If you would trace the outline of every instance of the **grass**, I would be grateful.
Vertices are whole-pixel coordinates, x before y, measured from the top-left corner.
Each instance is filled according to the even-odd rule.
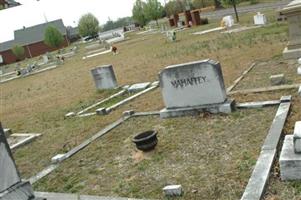
[[[126,197],[160,199],[164,198],[162,188],[168,184],[182,184],[185,192],[181,199],[238,199],[242,194],[257,158],[260,149],[274,116],[275,108],[269,108],[258,110],[242,110],[229,115],[216,115],[193,117],[187,117],[163,120],[158,117],[144,117],[131,119],[112,131],[101,139],[63,164],[59,169],[35,185],[35,190],[42,191],[67,192],[108,196],[122,196]],[[154,152],[144,153],[137,151],[131,140],[137,132],[153,129],[158,131],[159,143]],[[262,124],[248,123],[255,120],[260,120]],[[64,187],[60,187],[63,182]]]
[[[278,57],[268,61],[264,61],[257,64],[244,78],[244,80],[239,83],[235,88],[235,90],[239,90],[255,88],[266,87],[272,86],[270,82],[270,75],[284,74],[285,78],[285,84],[289,84],[288,85],[292,84],[301,83],[301,79],[299,75],[297,73],[297,61],[293,61],[292,63],[292,60],[287,61],[282,59]]]
[[[273,21],[274,12],[267,10],[266,14],[271,24],[266,27],[230,35],[224,35],[217,33],[199,36],[191,33],[219,26],[219,21],[211,21],[209,25],[201,26],[177,33],[177,43],[168,43],[164,34],[144,35],[129,34],[130,39],[117,45],[120,53],[116,56],[109,54],[81,60],[85,53],[84,47],[80,46],[78,54],[68,60],[60,67],[54,70],[21,79],[16,80],[0,85],[0,119],[4,126],[10,128],[15,132],[31,132],[42,133],[42,136],[33,142],[13,152],[19,169],[23,178],[27,178],[35,174],[50,164],[51,157],[59,153],[66,152],[77,145],[120,117],[124,110],[149,111],[159,110],[164,107],[160,90],[156,89],[120,107],[115,111],[106,116],[94,116],[87,118],[80,118],[64,119],[64,115],[68,112],[80,109],[110,95],[112,91],[96,91],[90,71],[94,67],[107,64],[113,64],[119,85],[157,80],[158,72],[168,65],[209,58],[220,61],[226,86],[231,85],[236,78],[256,60],[270,60],[281,54],[287,42],[287,25],[283,23],[277,23]],[[198,186],[197,198],[206,193],[214,199],[223,198],[232,199],[222,195],[227,193],[231,197],[238,197],[241,193],[250,174],[250,170],[258,154],[251,142],[245,145],[251,151],[240,151],[238,155],[233,155],[231,164],[228,166],[231,173],[221,177],[233,177],[226,183],[230,186],[236,186],[234,190],[228,187],[216,174],[229,172],[217,167],[224,165],[218,160],[226,151],[211,160],[218,166],[206,169],[191,168],[191,174],[169,179],[167,175],[161,177],[165,180],[161,184],[166,183],[170,180],[174,181],[183,179],[183,185],[189,190],[195,187],[189,183],[191,178],[194,182],[201,182],[203,187]],[[54,180],[57,174],[48,176],[53,182],[48,182],[48,177],[36,187],[39,189],[56,190],[57,184],[61,184],[64,191],[89,193],[94,194],[105,184],[95,176],[86,183],[83,176],[104,173],[109,177],[111,174],[100,166],[95,166],[93,162],[100,158],[89,149],[82,152],[88,153],[84,161],[80,161],[75,165],[83,168],[66,167],[73,163],[74,159],[67,162],[57,170],[67,172],[60,179]],[[186,134],[195,136],[187,139],[197,139],[201,144],[200,138],[195,138],[203,127],[211,127],[208,132],[215,130],[216,135],[225,134],[224,127],[230,126],[234,129],[230,123],[219,122],[217,127],[212,128],[213,124],[205,124],[206,120],[195,117],[187,125],[179,119],[161,122],[157,119],[147,118],[143,122],[144,127],[153,127],[153,124],[158,124],[176,132],[179,124],[179,130]],[[147,185],[144,190],[140,185],[127,183],[125,179],[114,180],[114,186],[100,192],[104,194],[136,195],[141,190],[140,195],[155,196],[155,193],[161,195],[160,185],[154,190]],[[137,182],[144,176],[140,175],[155,164],[164,162],[166,153],[171,153],[169,149],[164,149],[163,153],[154,155],[150,161],[144,160],[134,171],[139,170],[140,177],[125,177],[132,178]],[[291,94],[294,90],[271,93],[232,96],[238,101],[279,99],[282,94]],[[213,116],[214,121],[223,118],[227,122],[246,120],[252,125],[257,125],[257,118],[250,119],[244,113],[252,112],[257,113],[257,111],[243,111],[241,116],[238,112],[227,117]],[[236,128],[230,134],[236,133],[235,137],[246,136],[253,132],[252,138],[257,138],[256,145],[259,150],[263,135],[259,135],[249,126],[242,126],[242,131],[238,133],[236,129],[241,127],[236,123]],[[286,130],[291,130],[295,121],[300,119],[299,102],[295,100],[292,113],[289,118]],[[109,153],[116,154],[116,152],[103,150],[102,152],[114,160],[110,163],[105,163],[113,166],[112,170],[116,170],[116,164],[120,161]],[[252,14],[241,15],[241,23],[246,26],[252,23]],[[217,142],[219,148],[223,151],[223,140],[211,140],[207,134],[208,142]],[[204,170],[212,170],[212,176],[207,177],[198,172]],[[186,162],[199,162],[200,158],[195,156],[203,152],[196,152],[192,159]],[[89,147],[98,152],[103,148],[98,143]],[[153,182],[160,178],[158,174],[161,168],[157,168],[154,178],[150,177]],[[273,115],[263,116],[263,120],[272,119]],[[236,149],[236,144],[224,149]],[[131,147],[120,142],[120,147]],[[267,111],[263,110],[257,114],[263,115]],[[187,144],[187,151],[194,149]],[[241,179],[236,173],[242,171]],[[136,127],[134,121],[128,125]],[[189,192],[186,198],[194,196]],[[122,133],[115,132],[111,137]],[[225,193],[226,188],[233,192]],[[266,68],[272,74],[274,70]],[[123,137],[131,137],[126,133]],[[100,142],[104,146],[111,145]],[[86,166],[87,162],[93,165]],[[164,141],[170,143],[171,139]],[[91,162],[85,161],[90,158]]]

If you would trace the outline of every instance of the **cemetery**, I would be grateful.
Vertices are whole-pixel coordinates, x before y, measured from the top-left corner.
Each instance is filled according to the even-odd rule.
[[[41,67],[16,77],[30,77],[13,80],[16,64],[5,65],[1,78],[1,125],[13,130],[14,134],[0,126],[0,180],[0,199],[18,198],[49,199],[96,199],[201,199],[288,200],[301,198],[301,130],[300,91],[301,79],[300,29],[301,1],[296,0],[280,9],[287,21],[277,21],[277,14],[274,8],[241,14],[238,24],[230,14],[203,23],[197,11],[186,12],[168,19],[170,28],[152,27],[148,29],[126,33],[105,32],[101,37],[110,43],[92,42],[78,42],[63,50],[50,53],[41,57],[20,62],[20,71],[25,66],[35,63]],[[113,42],[118,49],[118,54],[112,53]],[[183,28],[176,26],[181,19]],[[190,16],[194,23],[186,20]]]

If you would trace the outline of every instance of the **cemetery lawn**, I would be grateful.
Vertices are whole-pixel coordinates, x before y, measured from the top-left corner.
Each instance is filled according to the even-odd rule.
[[[300,75],[297,74],[297,60],[284,60],[282,58],[276,57],[271,60],[265,61],[259,61],[251,71],[245,76],[243,81],[242,81],[235,87],[234,91],[237,90],[249,89],[256,88],[267,87],[272,86],[270,82],[270,75],[284,74],[285,78],[285,84],[289,85],[299,83],[301,83],[301,79]]]
[[[261,147],[275,115],[276,107],[261,109],[239,110],[229,115],[206,115],[161,120],[158,116],[132,118],[65,162],[54,172],[34,185],[36,191],[42,191],[75,193],[108,196],[116,196],[138,198],[164,199],[162,188],[169,184],[181,184],[185,191],[182,199],[240,199],[259,154]],[[131,140],[137,133],[155,128],[158,132],[158,145],[154,151],[147,153],[138,152]],[[261,123],[251,123],[259,120]]]
[[[173,43],[167,42],[165,36],[159,33],[151,35],[138,35],[134,32],[127,35],[129,40],[117,44],[119,51],[118,55],[107,54],[84,60],[81,59],[85,55],[84,46],[80,46],[78,55],[66,60],[65,64],[54,70],[28,77],[19,79],[0,85],[1,100],[0,119],[4,126],[10,128],[15,132],[27,132],[40,133],[44,135],[31,143],[13,152],[19,169],[23,178],[27,178],[39,172],[50,164],[51,158],[57,154],[65,152],[76,146],[119,118],[123,111],[131,109],[138,111],[158,111],[164,107],[159,88],[150,92],[119,108],[108,116],[96,116],[85,118],[64,119],[64,115],[71,111],[78,111],[87,106],[109,96],[116,91],[96,91],[89,70],[99,65],[113,64],[119,85],[131,84],[139,82],[149,82],[157,80],[159,71],[169,65],[210,58],[221,62],[226,86],[230,86],[236,78],[256,60],[264,60],[268,61],[281,56],[283,49],[286,45],[288,29],[286,23],[274,21],[275,11],[262,12],[267,15],[270,24],[265,27],[234,34],[226,34],[214,33],[206,35],[192,35],[191,33],[217,27],[221,25],[219,21],[210,21],[210,24],[194,28],[177,33],[177,41]],[[233,175],[234,182],[230,175],[225,177],[230,178],[228,184],[237,184],[235,191],[229,190],[231,194],[225,193],[236,198],[240,196],[251,173],[251,168],[256,160],[263,139],[274,115],[264,109],[263,112],[251,111],[242,111],[224,118],[231,122],[236,115],[244,117],[238,121],[247,119],[249,126],[237,127],[245,130],[236,133],[238,137],[255,136],[256,141],[250,153],[243,148],[238,150],[236,144],[230,147],[241,154],[246,151],[251,160],[241,176]],[[196,117],[186,118],[187,128],[180,119],[176,119],[158,122],[168,130],[179,125],[179,129],[184,133],[193,136],[187,140],[191,140],[196,136],[196,131],[203,129],[204,122]],[[246,95],[233,95],[238,102],[278,99],[284,94],[292,94],[291,90],[281,92]],[[65,184],[62,178],[48,183],[48,177],[42,182],[37,184],[36,188],[57,190],[58,182]],[[93,181],[86,183],[82,183],[74,188],[67,185],[61,190],[68,191],[79,191],[85,193],[89,188],[84,187],[88,184],[92,185]],[[229,169],[238,169],[239,162],[244,162],[243,156],[234,153]],[[214,188],[212,183],[208,187],[197,187],[198,190],[207,190],[222,196],[223,187]],[[241,16],[241,25],[252,25],[253,13]],[[249,119],[246,113],[257,113],[268,122],[263,126],[261,120],[259,128],[256,117]],[[289,118],[289,123],[288,131],[296,120],[300,120],[300,110],[294,108],[294,118]],[[91,158],[83,156],[76,156],[59,168],[60,171],[69,170],[67,166],[79,157],[94,159],[94,154]],[[115,184],[114,189],[107,187],[108,191],[102,192],[109,195],[109,191],[124,196],[124,189],[118,188]],[[151,128],[156,124],[157,118],[146,118],[145,126]],[[224,127],[234,128],[228,123],[216,130],[216,134],[234,134],[225,132]],[[215,161],[216,167],[208,170],[216,173],[220,164],[217,156]],[[186,177],[182,184],[190,191],[194,186],[190,186]],[[71,168],[70,173],[94,173]],[[202,174],[198,172],[198,184],[203,179]],[[78,155],[88,154],[92,150],[85,150]],[[91,195],[99,190],[95,184],[96,191],[91,187]],[[169,149],[164,149],[163,155],[170,153]],[[275,69],[266,68],[272,75]],[[214,121],[222,118],[219,116],[213,116]],[[57,174],[48,176],[52,181]],[[133,130],[132,134],[123,136],[128,138],[137,130]],[[204,183],[209,181],[210,176],[205,178]],[[110,182],[102,182],[96,179],[97,183],[101,184]],[[263,134],[257,135],[260,127]],[[168,176],[164,176],[165,182],[169,181]],[[120,146],[123,148],[132,146],[129,141],[128,146]],[[150,190],[146,195],[154,196]],[[197,130],[188,128],[198,126]],[[251,148],[249,142],[246,148]],[[217,146],[219,150],[225,147]],[[195,162],[200,162],[198,156]],[[202,191],[195,194],[200,196]],[[191,171],[196,173],[197,168]],[[158,186],[154,191],[159,191]],[[93,144],[90,148],[96,148]],[[226,173],[223,169],[220,173]],[[246,129],[253,126],[256,128]],[[158,164],[163,161],[159,159]],[[147,159],[141,163],[149,161]],[[76,177],[72,175],[76,182]],[[179,134],[176,129],[175,133]]]

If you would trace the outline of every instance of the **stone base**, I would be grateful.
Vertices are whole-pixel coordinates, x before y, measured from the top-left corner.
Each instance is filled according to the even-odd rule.
[[[34,192],[33,192],[31,184],[28,182],[21,182],[10,188],[2,193],[0,193],[0,199],[3,200],[46,200],[46,198],[35,198]]]
[[[286,47],[283,52],[283,57],[286,59],[297,59],[301,57],[301,48],[297,49],[292,49],[290,50]]]
[[[230,113],[234,110],[235,106],[235,101],[233,100],[227,100],[223,103],[219,104],[212,104],[208,105],[198,106],[183,108],[172,108],[174,109],[165,108],[160,111],[160,118],[165,118],[178,117],[192,115],[197,115],[201,113],[202,112],[219,113]]]
[[[301,154],[296,154],[294,151],[293,139],[293,135],[287,135],[285,138],[280,156],[280,161],[279,159],[280,167],[281,179],[284,180],[301,180]]]

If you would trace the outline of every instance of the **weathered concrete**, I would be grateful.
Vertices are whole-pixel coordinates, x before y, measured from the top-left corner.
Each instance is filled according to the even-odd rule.
[[[29,182],[25,182],[21,180],[19,173],[12,155],[12,153],[9,146],[4,133],[1,123],[0,124],[0,199],[3,200],[37,200],[34,195],[31,184]]]
[[[268,181],[270,173],[272,167],[276,156],[277,150],[278,145],[283,128],[289,112],[291,103],[285,101],[290,98],[288,97],[281,98],[284,102],[280,104],[280,105],[273,121],[270,129],[261,150],[261,152],[251,176],[245,190],[241,200],[259,200],[263,197],[265,190],[266,185]]]
[[[247,108],[245,109],[254,108],[261,108],[271,106],[275,106],[280,104],[282,102],[279,100],[273,100],[269,101],[265,101],[253,102],[240,103],[236,103],[236,108],[240,109]]]
[[[107,112],[105,107],[100,107],[102,108],[98,108],[96,111],[96,114],[99,115],[105,115],[109,113]]]
[[[28,179],[28,181],[32,184],[33,184],[38,181],[52,172],[56,169],[58,168],[59,164],[52,164],[50,165],[37,174]]]
[[[237,85],[245,76],[245,75],[251,71],[256,65],[256,63],[252,63],[249,68],[242,73],[243,74],[239,76],[230,87],[227,88],[227,93],[231,92]]]
[[[39,192],[35,192],[36,197],[47,198],[47,200],[139,200],[137,199],[130,198],[114,197],[105,197],[97,196],[83,195],[75,194],[57,193]]]
[[[227,98],[224,83],[221,67],[219,63],[215,61],[207,59],[209,60],[204,60],[181,64],[167,67],[161,71],[159,76],[160,84],[161,89],[164,102],[167,109],[174,108],[181,108],[213,104],[217,104],[225,102]]]
[[[109,97],[98,102],[82,110],[77,113],[76,114],[76,115],[80,115],[95,107],[97,107],[97,106],[106,102],[118,96],[120,96],[124,94],[125,92],[126,94],[126,89],[124,89],[114,94]]]
[[[224,102],[225,103],[206,105],[201,106],[197,106],[182,108],[174,108],[168,109],[166,108],[160,111],[160,118],[164,119],[165,118],[179,117],[193,115],[197,115],[203,112],[218,113],[230,113],[234,110],[235,106],[235,101],[231,100],[228,100]]]
[[[157,88],[158,86],[159,85],[154,85],[150,87],[133,95],[115,104],[110,107],[109,106],[106,110],[108,113],[116,109],[120,106],[140,96],[148,92]]]
[[[287,47],[284,49],[283,54],[284,58],[289,59],[295,59],[301,57],[301,0],[294,0],[281,10],[281,13],[285,15],[287,19],[289,26],[289,41]]]
[[[250,178],[247,186],[241,199],[242,200],[260,200],[264,194],[265,189],[274,160],[276,152],[276,150],[262,150],[260,154],[258,159],[257,160],[255,167]]]
[[[293,135],[287,135],[285,138],[281,152],[279,161],[280,167],[281,179],[284,180],[301,180],[301,154],[298,154],[294,152],[293,138]]]
[[[113,68],[113,66],[111,65],[104,65],[106,66],[97,67],[91,70],[91,73],[95,83],[96,88],[99,89],[112,89],[118,87],[117,82]]]
[[[173,197],[174,196],[181,196],[183,191],[183,189],[181,185],[167,185],[169,186],[165,186],[163,189],[163,190],[165,194],[165,196]]]
[[[285,78],[284,74],[276,74],[278,75],[274,75],[270,76],[270,81],[272,86],[279,85],[281,85],[285,83]]]
[[[293,138],[294,140],[293,139],[294,145],[294,152],[297,153],[301,153],[301,121],[299,121],[295,123],[294,132]]]
[[[128,89],[129,92],[137,92],[141,90],[143,90],[150,86],[151,84],[151,82],[146,82],[144,83],[139,83],[131,85]]]
[[[13,156],[10,150],[10,148],[5,137],[4,132],[0,124],[0,181],[0,194],[14,185],[20,182],[21,182],[21,177],[20,179],[19,173],[16,167],[15,160],[14,162]]]
[[[262,147],[262,150],[277,150],[277,148],[282,132],[285,122],[290,110],[290,106],[291,104],[290,102],[286,102],[280,104],[274,119],[267,136]]]
[[[299,87],[301,84],[294,84],[290,85],[286,85],[274,86],[258,88],[252,89],[238,90],[229,92],[228,95],[239,94],[257,93],[272,91],[282,90],[289,89],[299,88]]]
[[[27,134],[19,133],[14,133],[16,134],[12,134],[11,137],[26,137],[25,139],[17,143],[10,146],[11,150],[13,150],[23,146],[24,145],[29,143],[36,139],[36,138],[41,136],[41,134],[37,133],[25,133]]]

